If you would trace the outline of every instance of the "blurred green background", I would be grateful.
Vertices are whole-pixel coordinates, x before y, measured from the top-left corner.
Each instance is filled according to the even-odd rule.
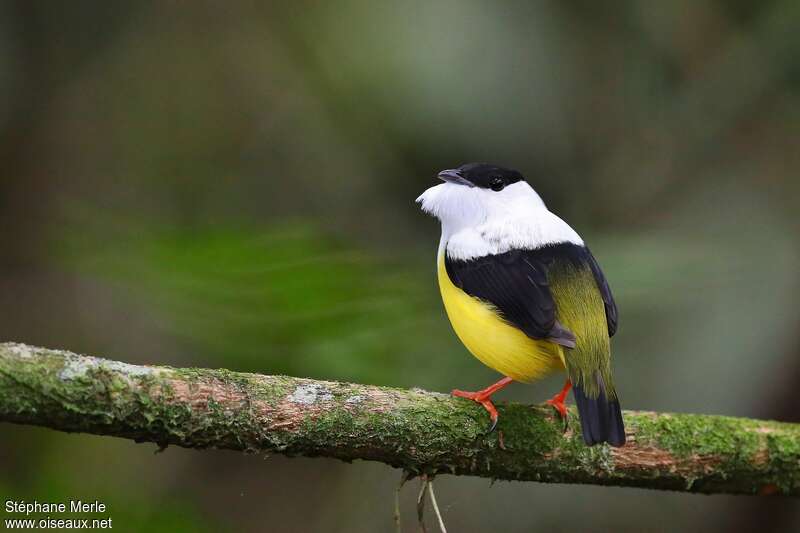
[[[481,159],[520,169],[551,207],[584,235],[606,271],[621,310],[621,327],[613,346],[616,379],[625,408],[712,413],[800,421],[800,313],[797,308],[800,228],[800,38],[797,29],[800,4],[792,1],[555,2],[100,2],[35,2],[20,0],[0,3],[0,338],[72,350],[131,362],[215,367],[440,390],[477,389],[497,378],[464,351],[446,321],[435,284],[434,261],[439,229],[412,202],[441,169]],[[391,531],[394,488],[401,474],[382,465],[176,449],[157,454],[153,445],[4,424],[0,426],[0,495],[17,499],[99,499],[109,506],[115,529],[126,531]],[[628,489],[510,483],[442,476],[437,482],[438,496],[450,531],[800,531],[800,510],[796,502],[725,496],[702,497]],[[500,397],[536,403],[552,395],[562,382],[558,376],[535,386],[513,386]],[[404,490],[404,521],[414,530],[413,487]]]

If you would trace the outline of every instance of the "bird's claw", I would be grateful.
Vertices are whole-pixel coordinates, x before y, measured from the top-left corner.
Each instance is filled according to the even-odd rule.
[[[563,401],[556,397],[552,399],[546,401],[547,404],[553,407],[559,416],[562,420],[564,424],[563,432],[566,432],[569,428],[569,417],[567,408]]]
[[[490,424],[486,433],[488,435],[489,435],[494,432],[496,428],[498,423],[499,417],[492,417],[491,420]]]
[[[458,389],[450,391],[452,396],[468,399],[481,404],[488,413],[491,419],[491,423],[487,431],[487,435],[492,433],[496,428],[498,423],[499,415],[491,400],[491,396],[496,392],[512,382],[512,378],[506,377],[496,383],[480,391],[474,392],[463,391]]]

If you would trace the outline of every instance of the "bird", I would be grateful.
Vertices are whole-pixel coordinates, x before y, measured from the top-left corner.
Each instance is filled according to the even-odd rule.
[[[491,419],[490,433],[496,428],[499,416],[490,396],[513,382],[531,383],[555,371],[565,371],[567,380],[561,391],[547,401],[568,424],[565,401],[572,388],[579,414],[584,442],[590,446],[604,442],[617,447],[625,444],[625,430],[619,401],[612,377],[610,340],[618,329],[618,311],[608,283],[596,259],[577,232],[547,208],[543,200],[519,171],[486,163],[469,163],[437,173],[442,183],[428,188],[416,199],[423,211],[440,219],[441,233],[436,266],[439,288],[447,316],[458,338],[479,361],[503,375],[501,380],[478,392],[453,390],[451,395],[475,401],[485,408]]]

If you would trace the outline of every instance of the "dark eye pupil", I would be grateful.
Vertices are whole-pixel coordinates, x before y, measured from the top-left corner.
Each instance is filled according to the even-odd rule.
[[[490,187],[492,190],[497,192],[502,190],[505,186],[504,180],[503,179],[499,177],[494,177],[490,183]]]

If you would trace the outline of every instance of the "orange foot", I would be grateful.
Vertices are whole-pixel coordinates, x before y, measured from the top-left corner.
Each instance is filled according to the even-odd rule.
[[[545,402],[550,405],[556,409],[559,413],[562,419],[567,419],[568,413],[567,408],[564,402],[572,386],[571,382],[568,378],[562,390],[552,398]]]
[[[488,431],[490,433],[496,428],[499,416],[497,411],[491,400],[491,395],[503,388],[513,381],[512,378],[506,377],[496,383],[482,390],[475,392],[470,392],[458,390],[452,390],[451,395],[471,400],[481,404],[490,415],[491,425]]]

